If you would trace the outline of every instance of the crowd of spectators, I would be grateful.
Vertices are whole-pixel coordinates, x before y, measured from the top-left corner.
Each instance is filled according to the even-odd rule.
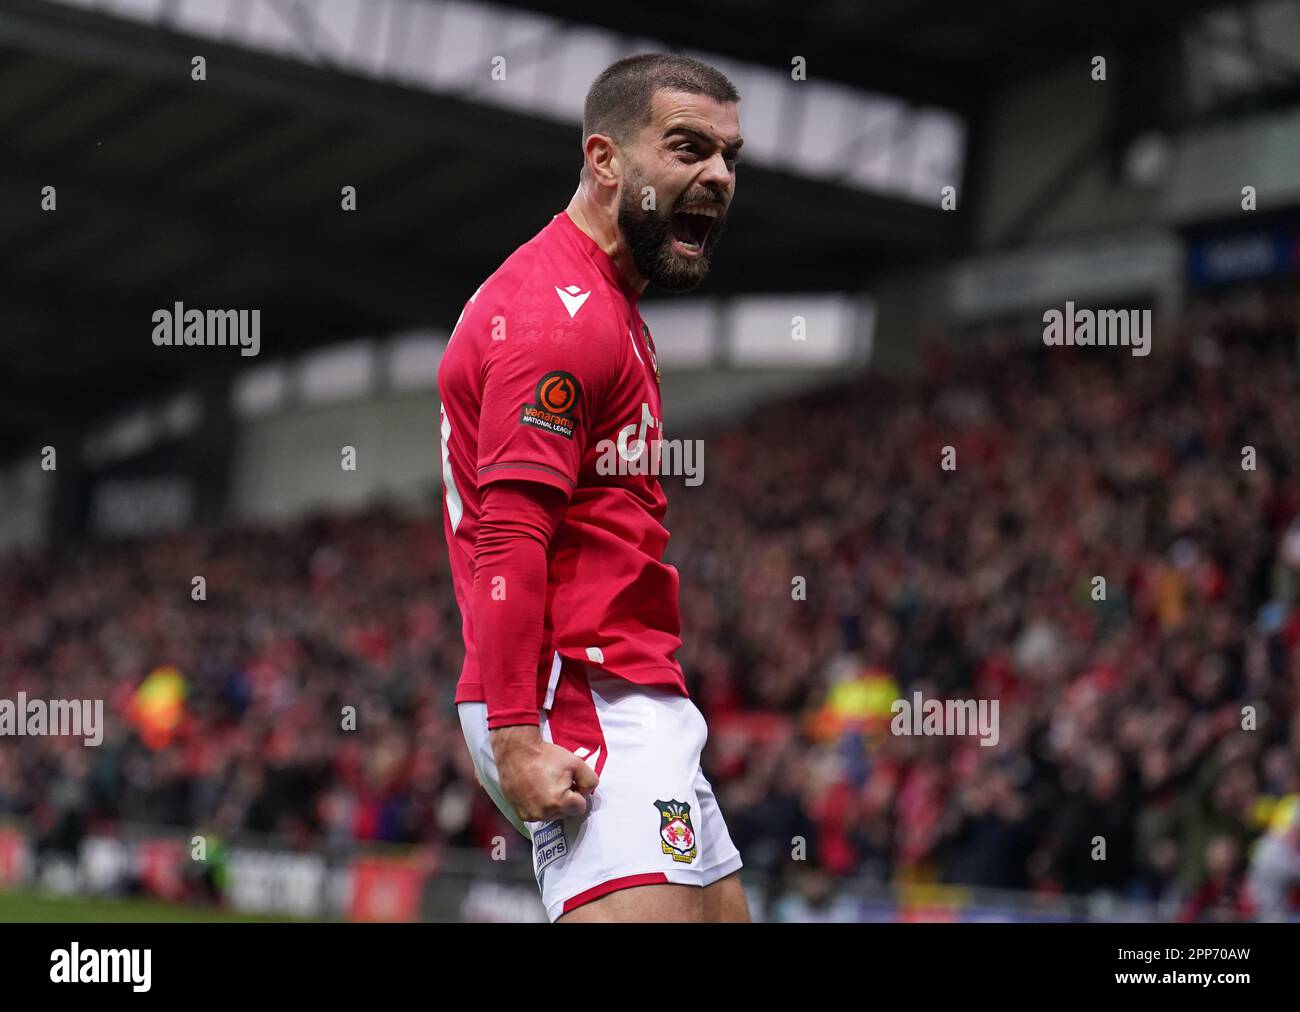
[[[1122,348],[1054,348],[1006,332],[934,346],[921,377],[903,381],[870,375],[762,409],[706,434],[703,484],[668,479],[670,559],[680,570],[684,671],[711,729],[705,764],[746,864],[776,885],[828,896],[846,878],[1153,900],[1189,920],[1285,915],[1300,883],[1300,415],[1300,297],[1246,292],[1157,328],[1153,355],[1135,358]],[[476,784],[451,700],[463,650],[437,505],[421,517],[383,508],[262,528],[200,529],[144,540],[54,547],[0,561],[0,697],[104,699],[109,727],[98,749],[64,737],[0,739],[0,814],[24,818],[49,846],[69,845],[94,828],[133,822],[273,835],[293,847],[348,846],[358,840],[484,848],[511,831]],[[923,697],[998,701],[998,740],[892,733],[892,701]],[[150,736],[142,725],[139,688],[158,668],[178,671],[185,690],[175,723]],[[194,600],[194,576],[204,576],[205,599]]]

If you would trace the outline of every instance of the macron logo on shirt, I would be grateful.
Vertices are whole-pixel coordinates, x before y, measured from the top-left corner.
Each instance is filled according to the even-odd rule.
[[[591,294],[590,290],[583,292],[578,285],[571,285],[563,289],[558,286],[554,288],[572,319]]]

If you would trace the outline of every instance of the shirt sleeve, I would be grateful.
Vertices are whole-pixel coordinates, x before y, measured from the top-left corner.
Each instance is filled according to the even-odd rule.
[[[542,646],[547,583],[547,551],[564,509],[564,497],[554,490],[525,483],[496,483],[485,491],[476,541],[472,608],[480,671],[487,706],[489,728],[539,723],[539,656]]]
[[[568,497],[574,492],[590,434],[591,419],[598,408],[611,371],[596,335],[571,327],[512,336],[507,328],[505,339],[491,343],[485,356],[478,447],[477,472],[480,489],[500,480],[536,481],[559,489]]]

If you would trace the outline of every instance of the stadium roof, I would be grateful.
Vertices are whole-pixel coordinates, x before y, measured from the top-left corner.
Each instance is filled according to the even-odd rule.
[[[1153,38],[1176,39],[1178,27],[1208,10],[1240,5],[1246,0],[1091,0],[1087,3],[1036,0],[854,0],[712,0],[624,0],[600,5],[574,0],[509,0],[512,5],[596,24],[631,34],[653,34],[680,45],[773,65],[789,64],[791,52],[805,56],[811,71],[849,85],[935,103],[973,115],[981,111],[992,88],[1060,66],[1065,58],[1128,49],[1147,51]]]
[[[124,18],[84,9],[92,4],[8,0],[0,10],[0,343],[0,443],[10,453],[67,425],[81,425],[134,398],[163,393],[196,370],[185,354],[163,354],[150,343],[152,312],[177,300],[207,308],[261,308],[263,353],[273,356],[338,339],[420,326],[448,326],[482,278],[566,203],[576,181],[578,146],[574,124],[459,92],[418,88],[329,60],[249,47],[216,30],[204,37],[176,17],[197,10],[304,11],[257,0],[234,6],[107,0]],[[734,0],[572,4],[519,4],[582,24],[600,23],[632,44],[653,36],[692,51],[713,51],[733,60],[788,66],[791,51],[806,57],[813,75],[976,118],[988,88],[1014,74],[1113,37],[1134,41],[1212,3],[1200,0],[1062,5],[994,0],[974,6],[957,2],[804,3]],[[733,218],[709,292],[855,289],[877,268],[961,252],[965,235],[960,217],[793,166],[746,164],[741,209]],[[340,187],[356,185],[360,212],[340,212]],[[191,81],[191,60],[200,51],[208,62],[207,81]],[[410,7],[412,0],[368,0],[368,9]],[[233,357],[208,359],[214,374],[241,364]],[[57,190],[57,211],[40,209],[45,186]]]

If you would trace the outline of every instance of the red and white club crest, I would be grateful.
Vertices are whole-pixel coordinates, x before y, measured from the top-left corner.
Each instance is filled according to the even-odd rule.
[[[696,836],[690,818],[690,804],[673,800],[671,801],[656,801],[655,805],[661,814],[660,829],[660,836],[663,853],[671,855],[675,861],[686,863],[693,861],[697,854]]]

